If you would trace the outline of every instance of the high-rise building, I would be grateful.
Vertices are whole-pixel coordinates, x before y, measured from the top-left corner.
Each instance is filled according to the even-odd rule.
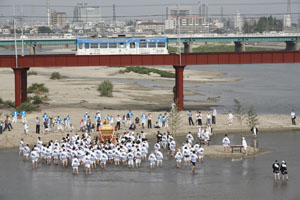
[[[179,30],[176,28],[180,28],[180,33],[186,34],[185,33],[189,34],[190,33],[207,33],[208,31],[208,27],[204,22],[204,18],[201,16],[181,16],[180,18],[174,17],[169,19],[165,21],[165,25],[166,33],[177,33],[175,32]],[[179,21],[179,22],[177,21],[178,19]]]
[[[239,31],[243,30],[242,29],[243,24],[243,20],[242,19],[239,11],[236,11],[234,19],[234,28]]]
[[[56,12],[56,10],[51,10],[51,25],[55,26],[59,26],[60,28],[64,28],[66,25],[67,14],[64,12]]]
[[[97,23],[101,21],[102,22],[101,14],[101,10],[99,6],[88,6],[87,3],[79,3],[74,9],[74,13],[73,22],[90,23]]]
[[[168,19],[179,16],[191,16],[192,12],[192,8],[190,7],[179,7],[173,6],[175,7],[167,7],[166,10],[166,19]]]
[[[205,22],[209,21],[208,20],[208,5],[206,4],[199,4],[199,16],[202,16],[203,17]]]

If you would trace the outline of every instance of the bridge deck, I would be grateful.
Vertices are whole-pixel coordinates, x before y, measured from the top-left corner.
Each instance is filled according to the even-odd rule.
[[[107,55],[97,56],[91,55],[77,56],[73,54],[61,55],[27,55],[23,57],[21,56],[18,57],[18,64],[19,68],[38,67],[63,67],[96,66],[152,66],[156,65],[157,66],[167,65],[175,66],[198,65],[225,64],[244,64],[267,63],[300,63],[300,51],[294,51],[290,52],[286,51],[280,51],[278,52],[261,52],[219,53],[201,53],[181,54],[181,64],[180,62],[179,55],[175,54],[163,55]],[[15,56],[4,56],[0,56],[0,68],[15,68]]]

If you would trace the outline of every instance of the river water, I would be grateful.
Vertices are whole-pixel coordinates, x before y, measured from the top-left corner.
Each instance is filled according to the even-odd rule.
[[[300,177],[299,170],[300,132],[285,132],[283,133],[264,133],[258,137],[260,146],[275,148],[275,151],[260,155],[254,158],[246,158],[240,161],[230,159],[212,158],[205,159],[203,164],[197,164],[196,169],[196,173],[192,174],[190,168],[176,169],[174,160],[164,159],[163,167],[158,169],[150,170],[147,163],[142,163],[142,167],[138,169],[129,169],[126,167],[118,167],[110,166],[106,169],[93,171],[91,176],[86,176],[81,168],[79,176],[73,176],[70,168],[63,168],[59,166],[41,164],[38,169],[32,170],[30,161],[25,161],[19,156],[17,149],[0,151],[0,200],[22,199],[39,200],[47,200],[52,198],[61,200],[74,199],[121,199],[140,200],[165,199],[170,200],[197,199],[220,199],[224,200],[241,199],[245,200],[249,199],[279,200],[286,199],[293,200],[299,199],[300,191],[299,193]],[[271,166],[275,159],[287,161],[290,180],[288,182],[278,181],[274,182]],[[233,144],[240,140],[240,135],[229,135]],[[213,136],[214,143],[220,143],[222,136]],[[250,138],[248,135],[247,139],[249,142]]]

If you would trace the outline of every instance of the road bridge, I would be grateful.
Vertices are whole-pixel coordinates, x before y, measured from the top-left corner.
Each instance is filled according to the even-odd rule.
[[[300,34],[277,34],[263,35],[259,34],[243,35],[238,35],[230,34],[226,35],[210,34],[205,35],[181,35],[180,39],[175,35],[166,35],[161,37],[168,37],[168,43],[175,43],[179,42],[184,44],[186,53],[192,53],[192,43],[223,42],[233,42],[235,45],[235,52],[241,52],[245,51],[245,45],[250,42],[286,42],[286,50],[295,51],[299,49],[298,43],[300,40]],[[26,37],[22,39],[20,38],[17,39],[17,45],[21,47],[22,43],[26,46],[37,46],[40,48],[45,45],[64,45],[67,47],[70,45],[76,45],[76,38],[70,37],[60,37],[50,36],[48,37]],[[5,38],[0,38],[0,46],[9,46],[14,49],[15,42],[14,38],[10,37]],[[159,37],[157,36],[151,36],[154,37]]]

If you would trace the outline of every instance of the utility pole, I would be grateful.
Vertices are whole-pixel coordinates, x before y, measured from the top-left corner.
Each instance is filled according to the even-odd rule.
[[[179,6],[177,3],[177,20],[176,18],[177,22],[177,52],[179,55],[179,63],[181,67],[181,51],[180,36],[180,21],[179,10]]]
[[[48,27],[50,27],[50,0],[47,0],[47,7],[48,21]]]
[[[14,33],[15,47],[15,52],[16,66],[16,70],[18,67],[18,56],[17,47],[17,43],[16,28],[16,22],[15,11],[15,7],[13,4],[13,21]]]
[[[115,4],[113,4],[113,21],[115,25],[116,19],[116,11]]]

